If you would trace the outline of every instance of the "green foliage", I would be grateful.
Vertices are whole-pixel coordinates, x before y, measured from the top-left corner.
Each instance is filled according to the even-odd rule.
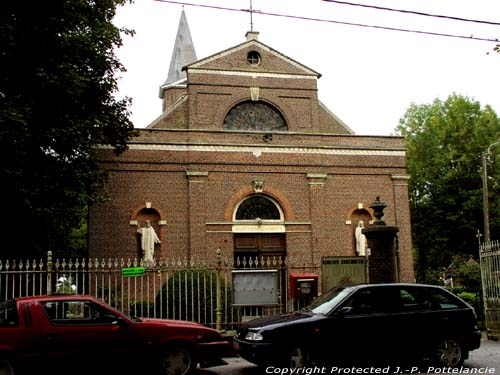
[[[201,322],[211,322],[215,323],[215,319],[217,288],[217,272],[212,270],[202,269],[176,271],[163,286],[161,291],[156,298],[156,304],[161,308],[161,316],[171,318]],[[231,306],[231,285],[219,276],[221,291],[221,302],[223,315]],[[156,315],[160,315],[159,310]]]
[[[456,294],[466,302],[471,305],[474,309],[478,318],[478,321],[481,326],[484,325],[485,316],[484,311],[484,307],[482,298],[481,294],[469,292],[467,291],[463,291],[461,292],[455,292]]]
[[[130,31],[117,29],[112,23],[116,7],[124,4],[127,0],[69,0],[49,1],[7,0],[2,3],[0,19],[1,68],[0,77],[0,177],[4,193],[2,227],[8,228],[9,235],[4,237],[2,256],[44,255],[49,249],[57,253],[67,248],[69,235],[74,229],[82,227],[82,215],[87,204],[99,201],[102,197],[93,192],[92,186],[103,183],[106,175],[97,168],[94,152],[95,146],[102,144],[111,145],[118,154],[126,149],[127,140],[132,136],[133,126],[128,117],[129,99],[118,100],[113,96],[117,91],[116,74],[124,70],[114,54],[114,48],[121,46],[121,33]]]
[[[417,280],[427,282],[428,271],[449,265],[453,256],[459,254],[477,254],[478,244],[477,231],[483,228],[483,219],[481,165],[481,153],[487,150],[488,145],[500,139],[500,120],[490,106],[481,107],[479,102],[454,94],[445,101],[437,100],[430,104],[418,105],[412,104],[397,126],[397,133],[405,137],[409,170],[411,177],[409,185],[413,239],[418,261],[416,265]],[[499,152],[493,155],[488,173],[490,197],[499,196],[500,164]],[[498,199],[490,199],[490,230],[492,234],[500,232],[500,208]]]
[[[482,293],[481,271],[479,263],[472,258],[467,259],[467,260],[463,257],[454,257],[454,264],[456,264],[455,278],[457,279],[459,284],[463,287],[464,291],[470,292],[477,295]]]
[[[484,322],[484,308],[482,296],[482,285],[480,264],[471,256],[467,257],[462,255],[452,257],[452,262],[446,271],[448,277],[453,278],[453,286],[449,286],[449,289],[468,303],[474,308],[479,320]]]

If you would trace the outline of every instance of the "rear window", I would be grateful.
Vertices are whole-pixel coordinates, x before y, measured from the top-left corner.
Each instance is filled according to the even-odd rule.
[[[400,289],[401,308],[403,312],[421,311],[430,310],[431,308],[431,304],[428,293],[426,288],[422,288],[409,286],[405,286]]]
[[[19,320],[16,302],[15,300],[10,300],[5,302],[0,303],[0,327],[5,327],[18,326]]]
[[[452,309],[463,308],[467,306],[457,297],[451,293],[444,290],[438,289],[433,288],[430,292],[430,299],[433,310],[447,310]]]

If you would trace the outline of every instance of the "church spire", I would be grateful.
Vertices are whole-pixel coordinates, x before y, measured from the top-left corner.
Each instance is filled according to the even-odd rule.
[[[183,67],[196,61],[197,59],[188,24],[184,9],[183,8],[181,15],[173,51],[170,63],[170,66],[167,79],[160,87],[160,97],[163,97],[164,89],[171,84],[180,80],[186,78],[186,72],[182,70]]]

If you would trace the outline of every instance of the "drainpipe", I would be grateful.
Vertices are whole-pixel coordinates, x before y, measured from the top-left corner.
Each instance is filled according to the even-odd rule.
[[[399,233],[396,233],[395,240],[395,252],[396,272],[396,279],[399,284],[400,280],[400,250]]]

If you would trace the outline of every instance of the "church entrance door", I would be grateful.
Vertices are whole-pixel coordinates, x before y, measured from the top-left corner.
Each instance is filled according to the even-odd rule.
[[[286,254],[286,240],[285,233],[272,233],[268,234],[260,233],[241,233],[237,234],[234,234],[234,259],[240,258],[238,259],[242,260],[244,256],[246,259],[258,257],[269,257],[267,256],[284,257]]]

